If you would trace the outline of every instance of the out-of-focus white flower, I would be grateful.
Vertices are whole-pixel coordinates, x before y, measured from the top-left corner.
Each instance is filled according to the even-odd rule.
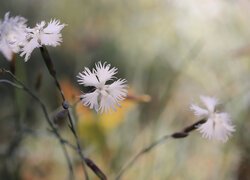
[[[113,67],[112,69],[109,64],[98,62],[95,66],[95,68],[91,71],[89,68],[85,67],[84,71],[83,71],[77,75],[78,80],[79,84],[86,86],[94,87],[94,91],[89,93],[82,94],[80,97],[82,102],[85,106],[89,106],[92,110],[94,108],[97,112],[100,111],[101,113],[106,112],[107,112],[111,109],[116,110],[116,106],[120,106],[119,102],[123,100],[124,100],[127,95],[127,87],[126,80],[124,79],[119,79],[115,81],[112,83],[106,83],[115,79],[117,77],[113,76],[117,73],[117,68]]]
[[[51,46],[55,47],[59,45],[62,41],[62,38],[61,31],[65,26],[65,24],[60,24],[60,21],[58,20],[51,20],[45,28],[45,24],[46,25],[45,21],[40,22],[42,23],[35,24],[37,25],[33,28],[27,28],[27,33],[28,31],[27,37],[27,41],[28,41],[22,49],[21,57],[25,55],[25,60],[26,62],[29,58],[31,54],[34,49],[42,46],[43,45]]]
[[[203,137],[210,139],[215,139],[224,142],[226,142],[231,134],[235,131],[235,127],[233,126],[230,118],[228,113],[224,112],[218,112],[216,111],[216,107],[218,104],[218,100],[215,98],[205,96],[201,96],[200,98],[203,103],[204,104],[206,109],[200,107],[194,104],[191,104],[190,108],[198,118],[206,118],[207,120],[206,122],[198,127],[198,131],[200,131],[201,132]]]
[[[9,12],[7,12],[4,17],[4,21],[0,21],[0,51],[2,52],[6,59],[10,61],[12,58],[14,53],[18,53],[19,52],[21,47],[25,44],[26,30],[26,24],[27,20],[24,18],[19,16],[13,17],[9,17]]]

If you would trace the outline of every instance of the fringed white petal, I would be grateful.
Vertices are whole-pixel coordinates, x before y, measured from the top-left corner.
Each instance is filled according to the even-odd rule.
[[[102,66],[101,62],[98,62],[96,65],[96,74],[100,83],[104,85],[107,82],[105,81],[112,80],[113,77],[114,79],[114,75],[117,73],[117,68],[113,67],[114,68],[110,68],[110,64],[106,64],[106,61]]]
[[[85,70],[78,74],[77,76],[78,80],[77,80],[79,84],[83,84],[85,86],[92,86],[97,87],[99,83],[98,78],[97,80],[96,74],[91,72],[89,69],[90,68],[85,67]]]
[[[109,93],[116,101],[117,102],[124,100],[127,95],[127,87],[126,80],[124,79],[118,79],[118,80],[113,82],[112,84],[108,85],[108,86],[107,90]]]
[[[26,35],[26,21],[28,21],[24,18],[19,16],[13,17],[9,17],[9,12],[5,14],[4,19],[3,21],[0,21],[0,43],[1,45],[0,50],[6,58],[8,60],[10,60],[12,57],[14,53],[18,53],[21,49],[21,47],[25,41],[24,42]]]
[[[48,46],[56,47],[56,46],[60,45],[62,41],[62,37],[61,34],[41,34],[40,36],[40,40],[41,44]]]
[[[22,51],[20,55],[21,56],[25,56],[25,62],[29,60],[27,59],[29,59],[31,54],[35,48],[40,47],[42,46],[39,44],[37,39],[35,38],[34,38],[26,44],[22,49]]]
[[[194,113],[194,114],[200,118],[202,118],[208,116],[208,113],[210,113],[206,110],[194,104],[191,104],[190,108]]]
[[[106,113],[110,111],[110,109],[116,110],[116,108],[117,104],[115,99],[109,94],[105,95],[101,95],[100,102],[100,112],[103,113],[105,112]]]
[[[218,100],[216,98],[205,96],[200,96],[200,98],[201,100],[210,112],[214,112],[215,108],[218,103]]]
[[[81,98],[82,103],[86,106],[87,106],[92,109],[95,109],[97,112],[99,108],[98,99],[99,94],[97,90],[91,93],[87,93],[80,96]]]
[[[229,115],[226,113],[217,113],[216,115],[215,113],[214,124],[214,139],[216,139],[225,143],[231,135],[235,130],[235,128],[232,124]]]
[[[13,52],[6,42],[3,40],[0,42],[0,50],[6,59],[9,61],[11,60],[13,56]]]
[[[43,31],[43,29],[46,24],[46,22],[44,21],[39,22],[41,23],[37,23],[35,28],[33,28],[33,33],[36,33],[36,29],[37,30]]]
[[[208,139],[212,139],[213,137],[214,130],[213,127],[213,121],[212,119],[208,119],[205,123],[199,126],[198,131],[203,135],[201,136]]]
[[[65,27],[65,24],[60,24],[60,21],[55,19],[53,20],[52,20],[49,22],[47,27],[45,28],[44,29],[44,33],[49,34],[59,34],[61,30]]]

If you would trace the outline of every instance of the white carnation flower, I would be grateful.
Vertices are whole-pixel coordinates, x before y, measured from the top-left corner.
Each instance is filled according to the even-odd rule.
[[[59,45],[62,41],[62,38],[61,31],[65,26],[65,24],[60,24],[60,21],[58,20],[51,20],[45,28],[45,24],[46,25],[45,21],[40,22],[42,23],[35,24],[37,25],[33,28],[27,28],[28,35],[27,36],[27,41],[28,41],[25,45],[22,50],[21,56],[24,56],[25,54],[25,60],[26,62],[29,58],[33,50],[42,46],[43,45],[51,46],[55,47]]]
[[[101,64],[101,62],[98,62],[95,66],[95,68],[91,71],[89,68],[85,67],[84,71],[83,71],[77,75],[78,80],[79,84],[81,84],[88,87],[89,86],[94,87],[94,91],[89,93],[82,94],[81,96],[81,100],[84,105],[96,110],[97,112],[100,111],[101,113],[106,112],[107,112],[111,109],[116,110],[116,106],[120,106],[119,102],[123,100],[124,100],[127,95],[127,87],[126,80],[124,79],[119,79],[115,81],[112,83],[106,83],[115,79],[117,77],[113,76],[117,73],[117,68],[113,67],[112,69],[108,63]]]
[[[7,60],[11,60],[13,56],[14,53],[18,53],[19,52],[21,47],[25,44],[26,34],[26,24],[27,20],[24,18],[19,16],[13,17],[9,17],[9,12],[7,12],[4,17],[4,21],[0,21],[0,50],[3,54]]]
[[[198,127],[198,131],[201,132],[203,137],[210,139],[215,139],[224,142],[226,142],[231,134],[235,131],[235,127],[233,126],[230,118],[228,113],[224,112],[216,112],[216,107],[218,104],[218,100],[215,98],[205,96],[201,96],[200,98],[206,108],[206,109],[200,107],[194,104],[191,104],[190,108],[198,118],[206,118],[207,120],[206,122]]]

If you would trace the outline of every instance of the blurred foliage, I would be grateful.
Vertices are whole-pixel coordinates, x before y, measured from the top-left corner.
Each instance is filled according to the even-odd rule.
[[[0,14],[1,18],[9,10],[13,16],[20,15],[26,17],[30,27],[43,20],[59,19],[64,23],[68,24],[63,31],[63,41],[62,46],[54,48],[48,48],[56,67],[59,78],[67,98],[72,106],[72,112],[75,116],[82,142],[85,148],[85,154],[97,163],[106,174],[112,179],[123,165],[142,148],[163,135],[171,133],[192,123],[196,120],[188,108],[190,102],[198,100],[199,95],[209,95],[218,97],[232,117],[236,126],[236,131],[227,144],[221,144],[203,139],[197,132],[184,139],[166,142],[142,158],[124,175],[124,179],[189,179],[193,180],[208,179],[248,179],[250,170],[249,141],[249,120],[250,96],[249,92],[250,52],[250,26],[249,22],[250,10],[250,3],[246,0],[231,1],[213,0],[192,0],[188,1],[150,0],[125,1],[121,0],[77,0],[73,1],[63,0],[46,1],[42,0],[2,0],[0,4]],[[40,107],[28,96],[23,92],[1,84],[0,89],[1,104],[0,113],[0,158],[1,179],[64,179],[67,175],[65,160],[57,142],[47,131],[47,125]],[[82,88],[76,82],[76,74],[86,66],[91,67],[99,60],[109,62],[119,70],[118,76],[128,80],[130,88],[130,99],[125,100],[117,111],[109,114],[100,115],[82,105],[77,99]],[[46,104],[52,116],[60,109],[60,97],[43,63],[39,50],[35,50],[27,64],[18,55],[16,61],[17,76],[34,91]],[[78,178],[83,177],[78,158],[72,150],[76,174]],[[19,134],[17,123],[36,131],[36,135],[30,134]],[[59,127],[64,136],[73,141],[66,122],[62,122]],[[0,54],[0,67],[9,68],[9,63]],[[151,101],[147,102],[137,97],[145,97],[145,93],[151,97]],[[95,175],[90,172],[91,178],[96,179]]]

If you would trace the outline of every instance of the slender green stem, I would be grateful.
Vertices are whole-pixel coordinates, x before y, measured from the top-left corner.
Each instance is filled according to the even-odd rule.
[[[60,144],[64,154],[65,155],[69,170],[69,180],[74,179],[73,167],[71,162],[70,159],[69,155],[65,146],[63,142],[63,140],[61,136],[54,125],[52,121],[50,120],[48,112],[45,105],[40,99],[38,96],[37,96],[27,87],[19,80],[17,79],[15,75],[10,72],[11,71],[1,69],[1,72],[4,72],[9,74],[18,84],[15,83],[4,79],[0,80],[0,83],[5,83],[10,85],[16,88],[24,90],[27,93],[35,100],[36,100],[41,107],[45,116],[46,119],[48,123],[52,129],[52,131],[57,138]]]
[[[164,136],[158,140],[154,142],[148,146],[144,148],[137,154],[128,162],[126,163],[118,173],[115,179],[117,180],[121,179],[122,175],[130,168],[134,165],[134,164],[139,158],[153,149],[153,148],[162,143],[166,140],[172,136],[170,135],[166,135]]]
[[[163,143],[168,139],[170,138],[177,139],[184,138],[188,136],[190,132],[194,131],[195,130],[202,124],[206,122],[206,119],[203,119],[196,122],[189,126],[185,127],[182,131],[173,133],[169,135],[166,135],[155,141],[151,143],[151,144],[144,148],[138,153],[129,161],[124,165],[118,173],[115,179],[117,180],[121,179],[121,178],[128,169],[132,167],[133,163],[134,165],[140,157],[141,157],[152,150],[159,145]]]
[[[64,109],[67,109],[68,111],[69,126],[71,131],[73,134],[76,141],[77,147],[79,151],[78,152],[79,156],[80,156],[83,169],[84,175],[85,175],[85,179],[87,180],[89,179],[87,171],[85,166],[84,155],[82,151],[82,150],[78,136],[76,132],[72,118],[70,113],[68,109],[69,108],[59,82],[56,75],[56,71],[54,67],[53,61],[51,59],[48,51],[46,47],[44,46],[43,45],[40,49],[43,59],[50,74],[53,78],[55,82],[56,86],[59,91],[63,101],[62,105]]]
[[[43,59],[50,74],[53,78],[55,82],[56,86],[59,91],[63,101],[62,105],[64,109],[69,109],[69,106],[67,102],[61,87],[59,82],[57,78],[56,71],[54,67],[53,61],[51,59],[48,51],[45,46],[41,46],[40,49]],[[77,131],[76,130],[75,125],[72,118],[70,111],[69,111],[68,115],[69,123],[69,127],[75,139],[78,151],[77,151],[81,159],[81,161],[83,169],[85,175],[85,179],[87,180],[89,179],[86,167],[85,166],[85,162],[89,168],[101,179],[103,179],[101,175],[101,178],[100,175],[96,173],[90,165],[91,164],[87,162],[83,152],[82,149],[78,135]],[[98,169],[100,170],[99,167]],[[102,174],[104,174],[103,172]]]
[[[17,84],[12,82],[13,81],[11,81],[4,79],[0,79],[0,83],[3,83],[8,84],[14,87],[19,89],[23,89],[23,86]]]

